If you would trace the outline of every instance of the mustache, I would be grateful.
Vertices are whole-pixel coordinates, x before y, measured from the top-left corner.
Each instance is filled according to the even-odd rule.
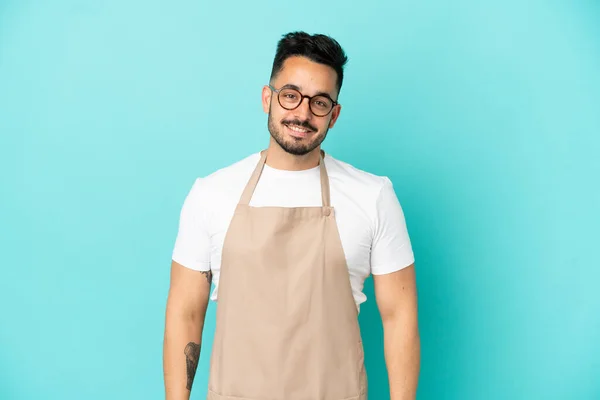
[[[308,121],[302,121],[295,119],[297,120],[284,120],[283,119],[282,124],[291,125],[295,125],[313,131],[317,131],[317,128],[313,127]]]

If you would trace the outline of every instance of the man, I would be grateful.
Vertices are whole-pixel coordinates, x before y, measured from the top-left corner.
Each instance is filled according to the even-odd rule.
[[[203,326],[209,297],[217,302],[216,328],[210,364],[208,400],[276,399],[281,400],[366,400],[367,383],[362,342],[357,318],[360,304],[367,299],[362,291],[365,278],[373,274],[376,299],[383,323],[385,357],[392,400],[415,399],[420,359],[414,259],[402,209],[389,179],[359,170],[321,151],[321,144],[340,116],[339,96],[347,57],[337,41],[327,36],[296,32],[285,35],[278,44],[269,85],[262,87],[262,102],[271,136],[269,147],[195,182],[183,205],[171,270],[171,283],[167,305],[164,350],[164,372],[167,400],[188,399],[199,358]],[[209,293],[214,278],[215,289]]]

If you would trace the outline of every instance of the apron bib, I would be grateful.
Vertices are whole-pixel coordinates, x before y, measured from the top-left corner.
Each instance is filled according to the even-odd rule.
[[[322,207],[253,207],[249,204],[265,164],[267,152],[263,151],[255,170],[247,184],[238,204],[226,235],[223,248],[216,316],[216,326],[210,365],[208,400],[367,400],[367,381],[357,309],[352,293],[347,265],[330,199],[329,180],[321,152],[320,161]]]

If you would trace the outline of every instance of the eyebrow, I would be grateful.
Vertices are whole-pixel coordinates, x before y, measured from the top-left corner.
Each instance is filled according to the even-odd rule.
[[[297,91],[302,92],[301,88],[299,86],[292,84],[287,84],[281,87],[283,88],[280,89],[287,88],[297,90]],[[312,97],[317,96],[323,96],[327,97],[333,101],[335,101],[331,95],[326,92],[318,92]]]

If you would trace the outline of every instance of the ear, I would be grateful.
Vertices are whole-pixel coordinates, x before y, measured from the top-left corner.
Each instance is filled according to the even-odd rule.
[[[263,111],[268,114],[270,107],[270,105],[272,97],[272,92],[268,85],[264,85],[262,91],[262,101]]]
[[[333,128],[340,114],[342,106],[339,104],[338,104],[333,108],[332,112],[332,116],[330,121],[329,126],[330,129]]]

